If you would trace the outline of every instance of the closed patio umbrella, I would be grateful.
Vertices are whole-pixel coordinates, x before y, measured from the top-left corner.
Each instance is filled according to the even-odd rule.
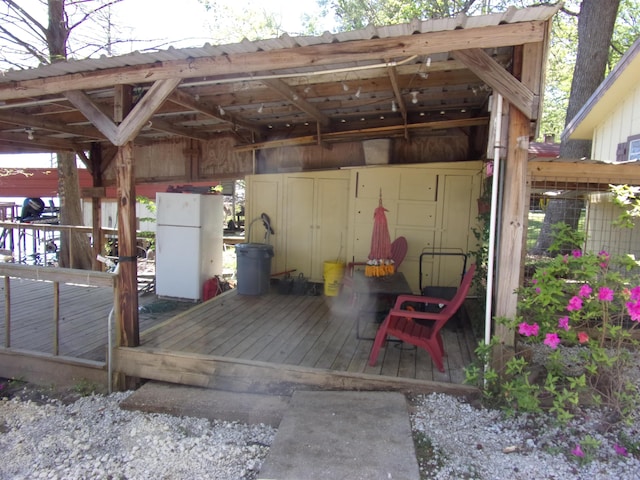
[[[383,205],[382,200],[382,193],[380,190],[379,205],[374,212],[374,222],[371,240],[371,246],[367,264],[365,268],[365,276],[383,276],[393,274],[395,269],[391,257],[391,243],[387,220],[385,212],[388,211]]]

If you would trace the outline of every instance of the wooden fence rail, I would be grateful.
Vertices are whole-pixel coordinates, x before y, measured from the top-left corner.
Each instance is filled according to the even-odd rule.
[[[5,263],[0,263],[0,276],[4,276],[5,304],[5,337],[4,348],[11,348],[11,277],[16,278],[39,281],[47,281],[52,283],[54,305],[53,310],[53,355],[57,356],[59,352],[60,291],[59,287],[60,283],[77,284],[99,287],[108,287],[113,288],[114,296],[114,307],[118,303],[117,274],[97,271],[25,265]],[[117,319],[115,324],[119,325]],[[114,311],[118,311],[117,307]]]

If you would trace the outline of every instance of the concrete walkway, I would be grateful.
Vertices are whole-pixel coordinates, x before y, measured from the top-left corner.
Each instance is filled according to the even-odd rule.
[[[297,391],[290,397],[234,393],[153,382],[148,382],[121,404],[122,408],[154,412],[160,412],[250,423],[264,423],[279,427],[268,455],[258,476],[258,480],[343,480],[420,480],[405,395],[394,392],[309,391]]]

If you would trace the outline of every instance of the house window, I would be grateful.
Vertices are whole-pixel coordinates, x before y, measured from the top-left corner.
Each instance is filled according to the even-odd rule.
[[[635,135],[628,137],[628,150],[627,148],[628,154],[627,161],[640,161],[640,135]]]

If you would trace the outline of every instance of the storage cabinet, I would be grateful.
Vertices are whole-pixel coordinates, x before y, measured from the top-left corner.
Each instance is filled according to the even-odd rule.
[[[286,221],[285,232],[286,251],[285,270],[296,269],[296,274],[301,273],[315,282],[322,282],[324,262],[346,258],[346,243],[348,212],[349,171],[330,171],[321,173],[291,175],[286,173],[284,178],[285,192],[285,213]]]
[[[475,239],[471,230],[476,221],[476,199],[479,193],[481,162],[462,162],[458,164],[432,164],[359,168],[352,171],[352,205],[349,238],[348,258],[357,261],[366,260],[370,250],[374,211],[378,204],[380,192],[386,213],[391,240],[401,236],[407,237],[408,253],[400,269],[415,292],[419,291],[420,277],[420,256],[423,251],[438,251],[449,250],[467,253],[475,248]],[[459,257],[424,256],[422,275],[422,285],[457,285],[461,268]]]
[[[420,256],[423,251],[438,251],[450,249],[467,253],[475,248],[476,241],[471,230],[477,221],[477,199],[479,195],[481,178],[481,161],[471,162],[422,164],[418,165],[373,166],[350,169],[313,172],[251,175],[247,177],[247,222],[265,212],[270,216],[275,233],[270,239],[275,254],[272,260],[272,272],[296,269],[295,275],[302,273],[315,282],[323,282],[324,261],[365,261],[370,250],[374,211],[378,205],[381,191],[391,238],[406,236],[408,243],[408,253],[400,269],[415,292],[419,291],[420,275]],[[461,266],[458,257],[425,257],[422,270],[422,285],[455,286],[459,280]],[[251,241],[263,242],[264,230],[259,222],[253,228]]]
[[[319,172],[252,175],[247,177],[247,222],[264,212],[270,215],[275,233],[271,238],[271,243],[274,247],[274,256],[272,260],[272,272],[279,272],[296,269],[295,275],[302,273],[312,281],[322,283],[324,261],[334,261],[346,258],[350,171],[344,170],[334,170]],[[256,233],[264,231],[259,224],[253,228],[251,241],[263,241]]]

